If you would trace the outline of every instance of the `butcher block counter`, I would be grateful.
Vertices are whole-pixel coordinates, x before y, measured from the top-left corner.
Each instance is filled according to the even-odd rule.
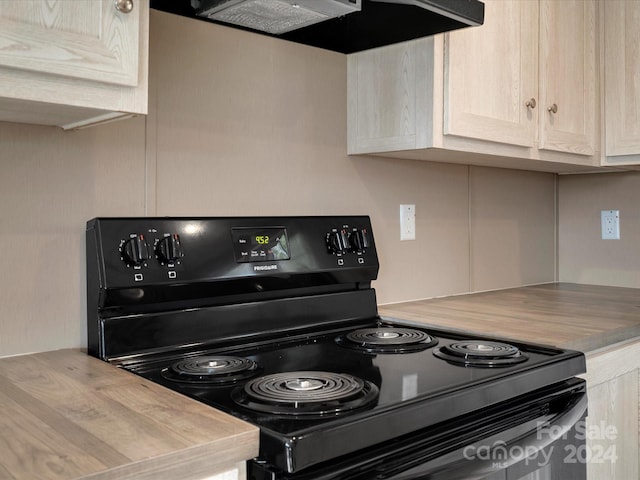
[[[462,331],[482,333],[517,340],[553,345],[588,352],[640,336],[640,289],[596,286],[562,283],[554,283],[395,304],[378,307],[380,315],[424,323],[435,327],[439,326]]]
[[[218,473],[223,479],[243,477],[243,461],[258,454],[258,428],[94,358],[78,350],[55,351],[0,359],[0,479],[84,479],[99,480],[204,479]]]

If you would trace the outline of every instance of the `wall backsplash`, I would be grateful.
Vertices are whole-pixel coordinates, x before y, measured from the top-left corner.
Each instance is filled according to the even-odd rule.
[[[627,287],[640,288],[640,172],[627,172],[559,177],[559,277],[561,281]],[[601,240],[600,211],[616,209],[620,211],[620,240]]]
[[[0,123],[0,251],[4,252],[0,261],[0,356],[69,347],[86,345],[85,310],[85,253],[84,230],[86,220],[98,215],[144,215],[145,149],[145,118],[137,118],[96,128],[65,133],[57,128]]]
[[[150,66],[150,115],[69,133],[47,127],[0,123],[0,249],[4,252],[0,282],[0,356],[86,345],[85,309],[84,230],[86,220],[96,216],[163,215],[247,215],[370,214],[381,261],[381,273],[375,285],[380,303],[385,303],[552,281],[555,277],[556,176],[550,174],[346,155],[346,56],[158,12],[152,10]],[[417,241],[399,241],[398,207],[402,203],[417,204]]]

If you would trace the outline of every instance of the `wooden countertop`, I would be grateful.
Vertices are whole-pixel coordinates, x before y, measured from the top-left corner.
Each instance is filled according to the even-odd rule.
[[[640,289],[584,285],[564,283],[554,283],[402,303],[379,306],[379,315],[412,321],[436,327],[445,327],[456,330],[483,333],[512,339],[546,344],[588,352],[640,336]]]
[[[258,429],[233,417],[87,355],[77,350],[62,350],[0,359],[0,479],[80,479],[103,480],[200,479],[233,467],[237,463],[256,456],[258,452]]]

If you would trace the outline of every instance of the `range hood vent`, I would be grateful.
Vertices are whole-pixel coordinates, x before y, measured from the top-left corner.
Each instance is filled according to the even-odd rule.
[[[347,54],[466,27],[480,25],[484,22],[484,4],[478,0],[151,0],[151,8],[208,21]]]
[[[293,2],[282,0],[191,0],[191,4],[195,9],[196,15],[221,22],[278,35],[360,10],[361,6],[361,0],[297,0]]]

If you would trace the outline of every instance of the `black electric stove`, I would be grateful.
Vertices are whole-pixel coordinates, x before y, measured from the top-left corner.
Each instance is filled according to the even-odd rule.
[[[87,237],[89,353],[260,427],[260,456],[248,463],[249,479],[504,478],[499,470],[525,471],[522,459],[510,458],[511,462],[494,462],[470,454],[469,446],[510,441],[509,446],[535,435],[540,448],[557,449],[556,441],[567,441],[567,433],[585,413],[584,381],[572,378],[586,370],[581,352],[460,334],[377,316],[375,292],[370,286],[379,271],[375,244],[369,217],[281,217],[271,218],[101,218],[88,222]],[[560,438],[541,435],[539,427],[560,422]],[[565,478],[582,478],[582,470],[570,474],[558,466]]]

